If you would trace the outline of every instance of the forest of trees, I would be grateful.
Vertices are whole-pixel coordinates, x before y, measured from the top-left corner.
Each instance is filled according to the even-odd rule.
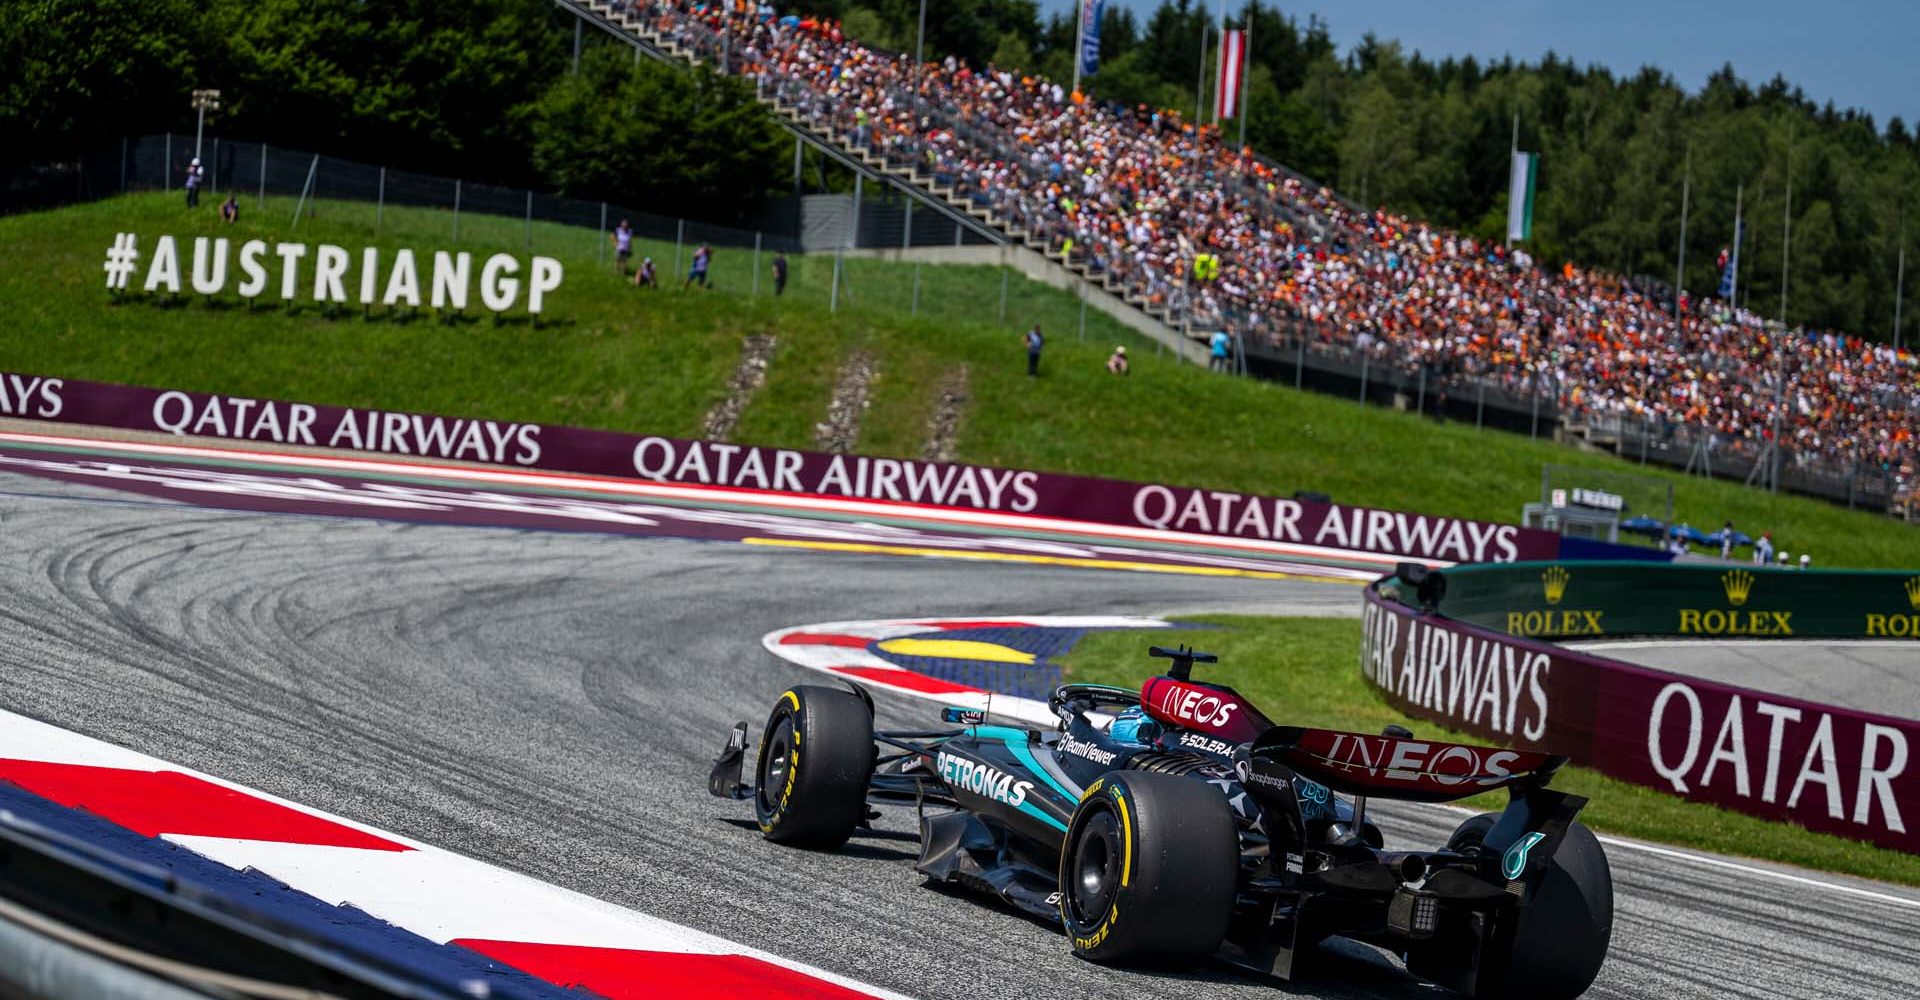
[[[1338,52],[1323,24],[1266,3],[1230,18],[1254,23],[1246,134],[1254,148],[1358,200],[1492,238],[1503,229],[1511,123],[1518,114],[1520,147],[1542,153],[1533,254],[1672,281],[1679,249],[1682,184],[1691,186],[1685,285],[1698,296],[1715,288],[1715,254],[1732,239],[1736,191],[1743,188],[1748,231],[1741,277],[1743,303],[1767,315],[1779,314],[1789,173],[1792,223],[1789,317],[1793,322],[1891,340],[1898,257],[1920,187],[1920,151],[1907,123],[1816,103],[1785,79],[1751,84],[1726,69],[1703,81],[1677,81],[1654,67],[1627,76],[1546,54],[1533,61],[1434,60],[1374,36]],[[546,0],[382,0],[142,0],[0,0],[0,157],[18,163],[128,134],[191,127],[187,90],[218,85],[227,96],[218,127],[224,134],[495,182],[544,186],[636,204],[739,206],[781,189],[791,153],[744,86],[591,53],[580,77],[571,76],[571,20]],[[1084,85],[1096,99],[1188,109],[1196,107],[1204,7],[1189,0],[1166,0],[1143,18],[1114,4],[1103,18],[1101,70]],[[1070,79],[1075,24],[1066,13],[1043,19],[1034,0],[930,0],[925,51]],[[780,0],[778,6],[841,17],[847,33],[879,48],[912,49],[920,0]],[[1910,342],[1920,310],[1905,309],[1902,328]]]
[[[0,0],[0,137],[0,167],[53,159],[131,135],[193,130],[192,88],[219,87],[223,106],[207,126],[213,134],[476,181],[549,189],[728,222],[753,206],[779,179],[792,149],[746,83],[641,60],[594,32],[579,75],[572,74],[572,19],[548,0],[380,0]]]

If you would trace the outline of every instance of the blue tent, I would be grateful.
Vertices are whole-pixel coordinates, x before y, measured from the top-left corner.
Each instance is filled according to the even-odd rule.
[[[1736,529],[1732,532],[1733,542],[1736,547],[1747,547],[1753,545],[1754,538]],[[1721,545],[1726,529],[1722,529],[1707,536],[1707,542],[1716,546]]]
[[[1673,526],[1669,531],[1669,536],[1678,536],[1693,544],[1707,544],[1715,540],[1705,533],[1684,522]]]
[[[1664,535],[1665,527],[1663,522],[1643,514],[1634,516],[1623,521],[1619,524],[1620,530],[1657,537]]]

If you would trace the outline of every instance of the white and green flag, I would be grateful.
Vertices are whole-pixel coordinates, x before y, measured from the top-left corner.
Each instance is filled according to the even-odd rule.
[[[1539,160],[1539,154],[1516,151],[1512,153],[1507,236],[1509,241],[1529,239],[1531,235]]]

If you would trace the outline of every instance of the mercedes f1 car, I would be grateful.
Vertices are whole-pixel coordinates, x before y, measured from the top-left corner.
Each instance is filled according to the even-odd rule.
[[[863,691],[800,685],[780,695],[761,737],[753,782],[742,783],[748,725],[736,725],[709,778],[714,795],[752,801],[765,838],[794,847],[833,849],[880,815],[871,802],[910,803],[919,811],[922,844],[917,869],[930,878],[990,893],[1015,907],[1063,926],[1074,952],[1097,963],[1187,962],[1213,955],[1262,973],[1288,978],[1300,951],[1331,935],[1368,942],[1399,954],[1412,974],[1474,997],[1566,998],[1584,993],[1604,961],[1612,930],[1612,885],[1607,860],[1596,838],[1574,819],[1586,799],[1546,787],[1565,756],[1416,739],[1400,726],[1375,735],[1275,725],[1229,687],[1192,679],[1193,664],[1216,662],[1208,653],[1151,648],[1173,665],[1135,691],[1091,684],[1063,684],[1049,698],[1060,723],[1050,732],[991,725],[977,709],[945,708],[945,729],[874,731],[872,700]],[[1444,845],[1428,850],[1388,850],[1366,811],[1370,797],[1439,803],[1502,788],[1511,794],[1505,811],[1465,819]]]

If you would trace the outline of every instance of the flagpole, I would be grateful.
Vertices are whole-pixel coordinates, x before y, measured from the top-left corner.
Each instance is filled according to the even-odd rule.
[[[1732,273],[1728,288],[1729,293],[1727,297],[1729,308],[1737,309],[1738,297],[1739,265],[1740,261],[1743,223],[1742,219],[1744,183],[1740,182],[1737,186],[1736,199],[1736,214],[1732,258],[1729,263]]]
[[[1788,299],[1791,228],[1793,129],[1790,121],[1787,156],[1786,187],[1783,215],[1782,280],[1780,311],[1780,329],[1772,339],[1776,360],[1776,405],[1774,409],[1771,475],[1771,491],[1778,493],[1779,470],[1782,459],[1781,449],[1781,426],[1786,404],[1785,393],[1785,377]]]
[[[1683,181],[1683,199],[1680,226],[1680,239],[1677,257],[1676,279],[1674,287],[1674,315],[1677,328],[1682,321],[1681,314],[1681,299],[1684,288],[1684,271],[1686,248],[1686,238],[1690,201],[1691,140],[1689,140],[1686,153]]]
[[[1519,114],[1516,107],[1512,120],[1509,163],[1510,167],[1509,196],[1511,201],[1517,167],[1517,145],[1519,121]],[[1509,223],[1505,244],[1509,250],[1513,243],[1512,227]],[[1512,209],[1510,205],[1509,214],[1511,219]]]
[[[1903,300],[1904,266],[1906,243],[1906,218],[1903,210],[1900,233],[1900,244],[1897,267],[1896,290],[1896,304],[1894,314],[1894,332],[1893,345],[1897,352],[1901,346],[1901,316]]]
[[[1194,121],[1196,129],[1204,124],[1206,67],[1205,60],[1208,32],[1211,24],[1209,16],[1201,16],[1200,48],[1198,60],[1199,67],[1196,85],[1196,115]]]
[[[1782,284],[1780,310],[1780,322],[1784,328],[1787,323],[1788,296],[1790,275],[1791,222],[1793,153],[1791,127],[1790,125],[1789,146],[1787,153],[1786,192],[1783,215]]]
[[[1078,0],[1076,19],[1077,24],[1076,39],[1073,56],[1074,67],[1072,92],[1077,94],[1080,90],[1081,72],[1084,59],[1085,29],[1087,14],[1087,5],[1093,0]]]
[[[1245,48],[1240,75],[1239,130],[1238,148],[1246,149],[1246,130],[1248,110],[1248,80],[1250,76],[1253,29],[1253,24],[1257,10],[1257,0],[1250,0],[1244,31],[1243,44]]]
[[[1217,129],[1220,124],[1220,115],[1224,102],[1224,95],[1219,92],[1218,81],[1227,56],[1226,43],[1226,23],[1227,15],[1226,0],[1219,0],[1219,24],[1215,36],[1220,40],[1216,62],[1216,90],[1213,109],[1213,124]]]

